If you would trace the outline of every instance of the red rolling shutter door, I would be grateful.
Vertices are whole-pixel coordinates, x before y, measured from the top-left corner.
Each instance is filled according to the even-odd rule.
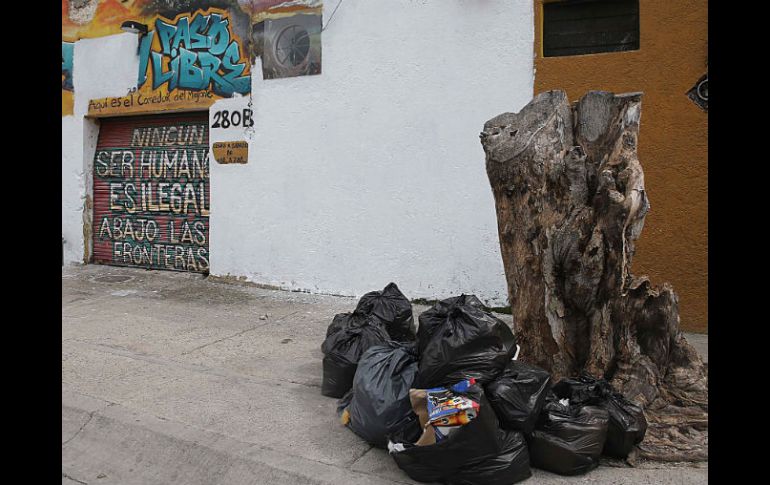
[[[102,119],[94,162],[93,188],[93,243],[94,263],[208,273],[209,264],[209,140],[207,112]]]

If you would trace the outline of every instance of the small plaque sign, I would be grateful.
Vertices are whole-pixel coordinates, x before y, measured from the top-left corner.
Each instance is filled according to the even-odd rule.
[[[248,160],[248,143],[245,141],[231,141],[227,142],[215,142],[213,145],[213,154],[216,161],[220,164],[245,164]]]

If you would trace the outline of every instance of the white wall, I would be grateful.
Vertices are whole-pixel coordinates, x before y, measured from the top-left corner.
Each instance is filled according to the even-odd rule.
[[[98,121],[84,118],[88,110],[88,100],[97,98],[125,94],[131,87],[137,85],[138,59],[135,55],[137,48],[137,36],[132,34],[120,34],[96,39],[83,39],[76,42],[74,48],[73,82],[74,86],[74,115],[62,116],[62,235],[65,239],[65,263],[82,263],[84,255],[84,240],[83,225],[86,194],[90,193],[92,178],[92,163],[98,135]]]
[[[64,249],[64,263],[83,261],[83,230],[82,226],[83,210],[83,198],[84,194],[83,175],[82,144],[71,142],[81,134],[81,124],[73,115],[62,116],[62,236],[65,240]]]
[[[211,274],[244,275],[256,282],[314,291],[358,296],[395,280],[408,297],[443,297],[463,292],[474,293],[491,304],[506,305],[506,289],[498,239],[494,203],[485,171],[484,154],[477,137],[485,121],[501,112],[519,110],[533,93],[533,9],[531,1],[491,0],[396,1],[360,0],[343,2],[323,36],[322,75],[265,81],[254,75],[252,92],[255,121],[247,165],[211,165]],[[338,2],[325,0],[325,23]]]
[[[248,139],[250,161],[245,165],[219,165],[211,159],[210,273],[243,276],[255,282],[325,293],[360,295],[395,280],[409,298],[445,297],[462,292],[474,293],[494,306],[506,304],[506,289],[497,233],[494,203],[485,171],[484,154],[477,136],[486,120],[504,111],[517,111],[530,100],[533,90],[533,8],[531,0],[345,0],[322,37],[322,75],[262,81],[260,65],[253,66],[252,92],[255,126],[247,132],[211,133],[211,141]],[[123,95],[136,79],[136,63],[127,77],[104,71],[104,61],[127,58],[136,48],[136,38],[127,34],[96,40],[115,43],[121,53],[84,49],[82,40],[75,47],[76,104],[96,96]],[[77,84],[85,75],[78,62],[86,55],[103,75],[116,75],[110,86]],[[219,101],[209,109],[246,107],[250,97]],[[323,22],[327,21],[338,0],[325,0]]]

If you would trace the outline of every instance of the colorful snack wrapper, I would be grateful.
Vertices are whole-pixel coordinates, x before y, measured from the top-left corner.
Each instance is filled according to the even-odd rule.
[[[412,408],[418,417],[419,423],[424,432],[414,445],[421,446],[430,445],[443,440],[453,431],[475,419],[479,412],[479,403],[466,395],[460,394],[465,392],[477,382],[472,378],[460,382],[448,388],[416,389],[411,389],[409,394]]]

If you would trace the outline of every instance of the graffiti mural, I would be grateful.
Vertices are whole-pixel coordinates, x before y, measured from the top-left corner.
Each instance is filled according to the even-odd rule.
[[[250,18],[234,0],[62,0],[62,24],[63,42],[123,33],[129,22],[137,37],[137,50],[129,55],[140,57],[136,86],[127,92],[110,97],[88,100],[88,115],[97,116],[178,110],[205,110],[218,99],[248,94],[251,86],[249,52]]]
[[[241,10],[236,0],[62,0],[62,40],[71,41],[79,39],[100,37],[122,33],[122,24],[126,21],[134,21],[151,27],[159,16],[172,20],[181,14],[190,14],[195,11],[216,8],[225,12],[238,39],[248,40],[250,17]]]
[[[124,23],[129,21],[146,28],[138,36],[139,71],[136,88],[124,96],[92,100],[88,108],[88,114],[97,116],[125,113],[182,109],[205,109],[218,99],[249,94],[251,87],[251,63],[261,56],[262,77],[266,79],[321,74],[321,39],[323,2],[319,0],[62,0],[63,85],[62,90],[62,113],[71,114],[74,91],[65,87],[65,80],[71,83],[72,77],[70,48],[70,68],[65,76],[65,46],[83,38],[92,38],[122,33]]]
[[[238,43],[234,40],[229,27],[229,21],[223,14],[216,11],[205,14],[201,10],[192,17],[183,15],[176,18],[174,22],[169,22],[159,17],[155,22],[155,29],[143,37],[139,49],[140,53],[138,86],[140,90],[148,81],[148,70],[152,72],[152,90],[164,85],[169,92],[176,89],[193,90],[204,90],[212,88],[214,93],[223,97],[230,97],[235,93],[246,94],[250,91],[251,85],[247,62],[242,56]]]
[[[199,272],[209,272],[208,238],[209,208],[208,116],[203,114],[191,119],[190,115],[176,119],[167,116],[135,121],[122,120],[108,121],[103,125],[94,160],[94,258],[96,262],[149,268]]]
[[[74,43],[66,42],[62,42],[62,89],[70,91],[74,90],[72,77],[73,65],[73,53]]]
[[[74,43],[70,42],[62,42],[62,116],[74,113],[73,112],[74,99],[72,94],[74,90],[73,77],[74,47]]]
[[[135,25],[145,26],[145,32],[138,32],[138,46],[139,66],[136,87],[123,96],[89,100],[88,113],[95,116],[104,115],[163,111],[183,109],[206,109],[218,99],[247,94],[251,91],[250,64],[242,39],[236,32],[235,25],[240,24],[242,29],[248,29],[248,22],[236,21],[229,10],[211,7],[193,12],[180,13],[173,17],[157,14],[149,25],[136,21],[131,21]],[[190,5],[205,3],[200,2],[186,2]]]

